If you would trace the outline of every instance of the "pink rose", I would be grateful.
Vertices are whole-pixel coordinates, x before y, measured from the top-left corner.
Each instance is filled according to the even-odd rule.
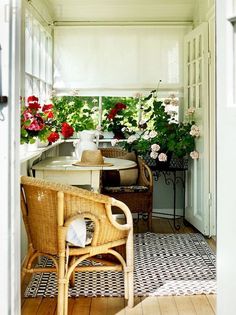
[[[160,153],[158,157],[159,161],[162,162],[166,162],[167,160],[167,155],[164,153]]]

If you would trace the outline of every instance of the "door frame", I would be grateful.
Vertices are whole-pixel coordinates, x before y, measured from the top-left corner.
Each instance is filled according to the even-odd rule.
[[[1,282],[0,290],[1,302],[1,314],[20,314],[20,205],[19,180],[20,176],[19,157],[20,121],[20,98],[19,94],[20,72],[20,46],[21,12],[21,0],[3,0],[0,5],[2,17],[1,21],[2,25],[2,34],[1,38],[2,42],[3,72],[2,71],[3,85],[3,94],[8,97],[8,101],[2,107],[0,104],[1,118],[0,122],[1,148],[0,160],[1,170],[0,182],[1,192],[1,213],[0,228],[1,250],[0,274]]]
[[[217,39],[216,54],[217,58],[216,62],[217,66],[216,70],[217,82],[217,151],[217,232],[217,290],[218,294],[217,305],[217,315],[224,315],[227,311],[227,315],[235,315],[235,309],[236,275],[235,270],[236,248],[235,241],[236,211],[236,192],[235,188],[236,172],[236,150],[235,146],[236,140],[236,94],[235,90],[236,72],[236,67],[235,63],[236,53],[235,49],[236,45],[236,31],[229,19],[233,16],[236,17],[236,0],[216,0],[216,29]],[[233,1],[235,6],[233,11]]]

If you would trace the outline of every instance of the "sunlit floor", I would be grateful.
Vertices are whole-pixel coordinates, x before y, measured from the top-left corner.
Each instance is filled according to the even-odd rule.
[[[157,297],[135,298],[135,306],[133,309],[129,309],[126,305],[124,298],[109,298],[101,297],[93,298],[81,297],[76,299],[71,297],[69,300],[69,310],[68,315],[123,315],[127,314],[144,315],[211,315],[216,314],[216,295],[195,295],[193,296],[173,296]],[[56,298],[22,298],[22,315],[51,315],[56,314]],[[176,231],[173,226],[173,221],[166,219],[153,219],[153,232],[160,233],[186,233],[197,232],[192,226],[184,226],[181,222],[181,227],[179,231]],[[141,221],[135,228],[135,232],[144,232],[148,230],[145,223]],[[214,251],[216,250],[214,240],[210,239],[207,241]],[[21,291],[23,292],[30,278],[28,275]]]

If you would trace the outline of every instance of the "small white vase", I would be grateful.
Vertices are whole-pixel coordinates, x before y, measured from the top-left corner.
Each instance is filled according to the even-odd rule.
[[[79,161],[81,160],[82,152],[85,150],[97,150],[97,146],[95,142],[94,141],[96,133],[96,131],[90,130],[83,130],[79,135],[79,140],[74,141],[75,153],[76,157]]]

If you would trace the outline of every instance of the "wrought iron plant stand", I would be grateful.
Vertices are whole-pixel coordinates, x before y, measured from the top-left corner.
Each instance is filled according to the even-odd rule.
[[[176,223],[176,219],[183,217],[183,222],[186,226],[187,222],[185,220],[185,173],[188,169],[188,158],[178,158],[170,157],[169,163],[165,162],[157,162],[148,156],[147,155],[144,159],[153,172],[154,180],[157,182],[162,174],[166,185],[172,185],[173,191],[173,214],[174,226],[176,230],[180,230],[180,225]],[[182,184],[183,192],[183,216],[180,215],[176,215],[176,187],[178,183]],[[164,215],[170,215],[165,213],[158,213]]]

